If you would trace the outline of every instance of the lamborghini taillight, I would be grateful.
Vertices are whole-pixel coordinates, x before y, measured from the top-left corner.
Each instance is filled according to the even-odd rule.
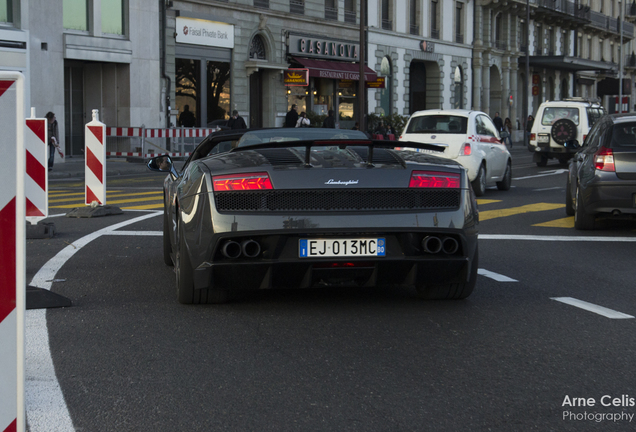
[[[451,173],[427,171],[413,171],[412,174],[409,185],[410,188],[460,188],[460,175],[456,173]]]
[[[228,175],[213,176],[213,188],[215,192],[228,191],[239,191],[262,190],[273,189],[268,173],[264,172],[260,172],[256,173],[244,173]]]
[[[595,169],[597,170],[611,172],[615,172],[615,168],[613,152],[612,150],[604,147],[600,147],[598,151],[596,152],[594,157],[595,165]]]

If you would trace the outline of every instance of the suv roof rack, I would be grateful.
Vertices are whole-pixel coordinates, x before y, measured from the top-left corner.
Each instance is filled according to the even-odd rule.
[[[581,97],[567,97],[563,99],[563,101],[582,102],[588,103],[591,104],[599,104],[601,100],[595,99],[597,100],[592,100],[587,98]]]

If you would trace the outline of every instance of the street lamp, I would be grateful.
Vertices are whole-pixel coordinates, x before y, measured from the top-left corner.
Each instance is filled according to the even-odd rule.
[[[359,71],[360,75],[358,83],[358,99],[359,103],[358,116],[359,127],[361,131],[366,130],[365,123],[365,98],[366,94],[365,87],[365,65],[364,60],[366,55],[365,26],[365,21],[367,5],[367,0],[360,0],[360,21],[359,50]]]

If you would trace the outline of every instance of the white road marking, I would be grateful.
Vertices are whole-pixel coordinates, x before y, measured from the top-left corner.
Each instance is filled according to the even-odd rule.
[[[610,309],[590,303],[584,301],[569,297],[552,297],[551,299],[595,313],[606,317],[612,319],[632,319],[636,317],[626,314]]]
[[[25,379],[25,399],[27,411],[27,420],[30,432],[51,431],[75,431],[58,381],[56,377],[50,350],[48,330],[46,320],[46,309],[26,310],[25,329],[26,362]],[[36,274],[29,285],[50,290],[52,282],[60,268],[77,252],[92,241],[115,230],[163,214],[158,211],[101,229],[77,240],[62,250],[45,264]]]
[[[533,191],[542,191],[555,190],[564,189],[564,187],[552,187],[550,188],[545,188],[537,189],[533,189]]]
[[[550,236],[528,235],[515,235],[479,234],[479,240],[516,240],[539,241],[551,241],[572,242],[576,241],[587,242],[636,242],[636,237],[615,237],[593,236]]]
[[[162,231],[112,231],[110,232],[104,233],[104,235],[127,236],[160,236],[164,235]]]
[[[517,280],[507,277],[507,276],[492,272],[484,269],[478,268],[478,274],[492,279],[499,282],[518,282]]]
[[[520,177],[513,178],[513,180],[520,180],[536,178],[561,174],[569,172],[568,171],[568,169],[556,169],[558,170],[551,171],[547,171],[543,172],[540,174],[530,176]]]

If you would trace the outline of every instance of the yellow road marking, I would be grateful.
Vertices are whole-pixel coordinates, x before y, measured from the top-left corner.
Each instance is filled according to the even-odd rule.
[[[165,206],[162,202],[161,204],[151,204],[139,206],[127,207],[121,209],[125,210],[129,209],[132,210],[144,210],[157,209],[161,209]]]
[[[160,200],[163,201],[162,197],[148,197],[144,198],[120,200],[111,201],[107,200],[106,204],[109,205],[141,202],[148,201],[156,201]],[[56,206],[49,206],[49,208],[73,208],[78,207],[84,205],[83,201],[72,204]]]
[[[479,211],[479,217],[480,221],[483,221],[496,218],[505,217],[526,213],[544,211],[553,210],[565,207],[565,204],[541,203],[533,204],[510,208],[497,210]]]
[[[158,192],[153,192],[130,193],[113,194],[107,192],[107,198],[122,197],[131,197],[136,196],[151,195],[156,196],[162,198],[163,196],[163,192]],[[49,203],[57,203],[61,202],[70,201],[67,199],[52,199],[54,200],[49,199]],[[85,194],[81,193],[73,195],[79,195],[81,196]]]
[[[501,200],[483,199],[476,199],[477,205],[485,204],[483,205],[488,204],[501,202]]]
[[[70,197],[84,196],[85,192],[62,193],[50,193],[49,191],[49,198]],[[107,191],[107,195],[115,193],[122,193],[123,191],[116,190],[114,191]]]
[[[568,228],[574,228],[574,217],[572,216],[547,222],[533,225],[534,226],[545,227]]]

